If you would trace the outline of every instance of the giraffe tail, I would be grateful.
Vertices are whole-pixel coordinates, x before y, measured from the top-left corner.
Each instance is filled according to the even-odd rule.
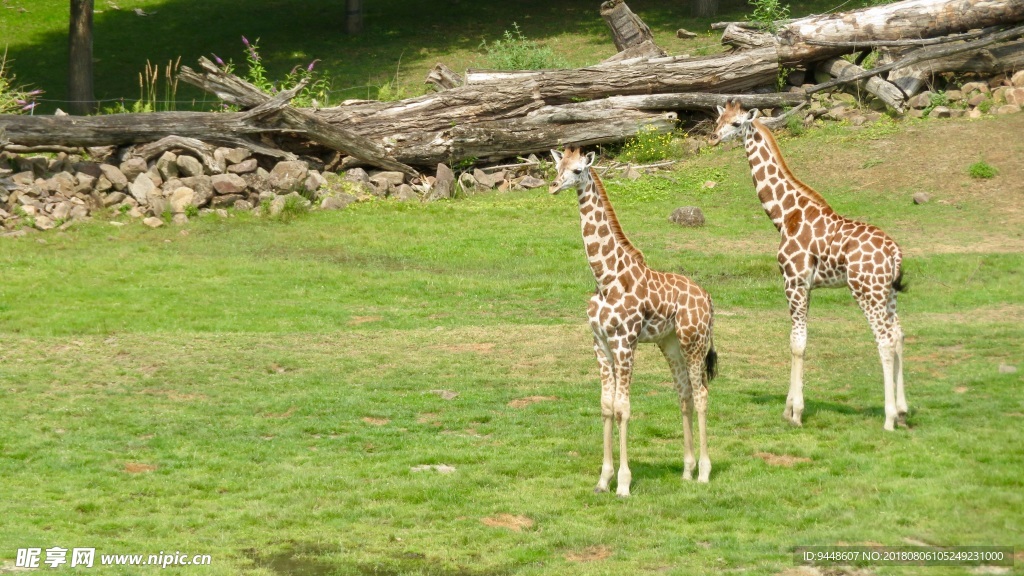
[[[713,341],[705,358],[705,370],[707,382],[709,382],[717,376],[718,366],[718,356],[716,350],[715,352]]]
[[[892,288],[897,292],[903,293],[908,291],[908,285],[903,282],[903,271],[901,268],[896,278],[892,284]]]

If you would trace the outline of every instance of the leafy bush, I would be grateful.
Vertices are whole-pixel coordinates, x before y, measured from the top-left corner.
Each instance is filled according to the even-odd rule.
[[[784,5],[780,4],[779,0],[750,0],[750,3],[754,8],[753,14],[747,18],[754,23],[759,30],[773,34],[777,32],[779,28],[777,21],[785,20],[789,18],[790,5]]]
[[[332,81],[328,74],[315,71],[316,65],[321,59],[315,59],[305,66],[297,65],[286,75],[283,81],[277,82],[270,80],[259,51],[259,38],[251,42],[244,35],[242,39],[246,52],[246,72],[244,79],[262,91],[271,95],[293,88],[305,79],[307,83],[290,102],[296,107],[321,107],[330,105]],[[232,61],[226,62],[214,54],[215,62],[227,73],[234,73],[234,65]]]
[[[480,46],[486,53],[488,65],[491,69],[504,70],[536,70],[554,68],[567,68],[568,64],[565,60],[558,56],[549,48],[540,46],[537,42],[526,38],[522,33],[517,23],[513,23],[513,30],[504,32],[503,38],[490,44],[483,40]]]

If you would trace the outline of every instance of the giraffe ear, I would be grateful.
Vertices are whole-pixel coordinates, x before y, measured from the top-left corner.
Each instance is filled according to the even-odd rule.
[[[550,152],[556,164],[560,163],[562,159],[562,154],[559,152],[551,148]]]
[[[717,111],[720,117],[723,113],[724,115],[725,110],[722,106],[716,106]]]
[[[587,154],[586,155],[586,162],[585,166],[588,167],[594,164],[595,160],[595,152],[591,152]]]
[[[755,108],[750,109],[747,114],[749,120],[752,121],[760,116],[760,111]]]

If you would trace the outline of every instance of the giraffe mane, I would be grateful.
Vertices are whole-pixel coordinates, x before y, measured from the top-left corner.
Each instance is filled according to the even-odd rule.
[[[787,163],[772,132],[757,118],[751,122],[752,128],[761,134],[770,150],[774,158],[778,160],[779,167],[781,174],[791,182],[795,184],[806,197],[826,208],[831,208],[823,196],[811,187],[807,185],[794,175]]]
[[[616,214],[608,197],[603,183],[595,171],[591,166],[589,172],[599,197],[604,207],[609,226],[615,239],[624,249],[629,255],[635,258],[641,263],[645,263],[645,259],[643,253],[632,244],[622,229]]]

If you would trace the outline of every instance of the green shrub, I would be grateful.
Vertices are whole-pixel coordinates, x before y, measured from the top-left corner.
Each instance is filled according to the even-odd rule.
[[[640,128],[636,135],[626,140],[619,154],[619,159],[623,161],[641,164],[660,161],[678,155],[678,148],[675,143],[673,133],[659,133],[654,125],[648,125]]]
[[[754,12],[747,18],[760,30],[768,33],[775,34],[779,28],[778,21],[789,19],[789,5],[784,5],[780,4],[779,0],[750,0],[749,4],[754,7]]]
[[[35,97],[42,93],[42,89],[29,91],[23,87],[15,86],[15,76],[10,71],[7,60],[7,54],[6,50],[0,58],[0,114],[17,114],[31,111],[36,106]]]
[[[504,32],[503,38],[492,43],[482,42],[480,46],[486,53],[488,67],[498,70],[535,70],[555,68],[567,68],[568,64],[565,60],[558,56],[549,48],[541,46],[535,41],[527,39],[522,33],[517,23],[513,23],[513,30]]]
[[[993,166],[982,160],[974,163],[968,167],[968,172],[971,177],[977,179],[987,179],[992,178],[998,174],[998,170]]]

